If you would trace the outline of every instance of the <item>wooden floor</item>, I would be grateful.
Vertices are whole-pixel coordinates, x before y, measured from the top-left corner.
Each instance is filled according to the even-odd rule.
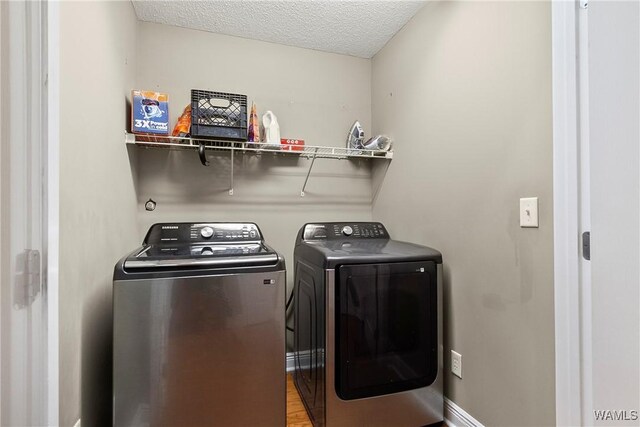
[[[287,374],[287,427],[311,427],[313,426],[309,419],[303,404],[293,382],[292,374]],[[447,427],[446,423],[442,422],[437,424],[431,426],[438,426]]]
[[[312,427],[312,424],[309,419],[304,406],[294,385],[292,375],[288,374],[287,377],[287,427]]]

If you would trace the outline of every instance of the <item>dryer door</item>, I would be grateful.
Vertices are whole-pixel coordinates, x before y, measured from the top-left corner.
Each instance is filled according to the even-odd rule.
[[[403,263],[353,265],[342,265],[338,270],[336,297],[336,339],[335,382],[337,395],[344,400],[375,396],[429,386],[436,378],[438,365],[437,354],[437,287],[436,266],[434,262],[409,262]]]

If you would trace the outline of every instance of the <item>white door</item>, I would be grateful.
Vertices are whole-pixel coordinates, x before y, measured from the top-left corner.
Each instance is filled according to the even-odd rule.
[[[1,130],[0,171],[1,175],[0,198],[0,383],[0,425],[9,426],[48,425],[51,419],[47,417],[47,351],[47,297],[45,277],[46,253],[46,137],[47,132],[46,111],[46,4],[39,2],[0,2],[0,44],[1,48],[0,67],[0,108]]]
[[[640,306],[640,3],[636,1],[608,1],[597,0],[589,2],[581,21],[585,28],[588,46],[586,66],[588,70],[588,158],[589,204],[583,213],[590,217],[590,278],[590,297],[584,302],[586,342],[590,349],[585,358],[584,409],[584,422],[588,425],[640,426]]]
[[[578,0],[573,2],[554,1],[552,5],[554,125],[554,258],[556,382],[556,422],[563,426],[590,425],[640,426],[640,205],[640,5],[638,1]],[[590,232],[589,260],[583,256],[584,232]]]

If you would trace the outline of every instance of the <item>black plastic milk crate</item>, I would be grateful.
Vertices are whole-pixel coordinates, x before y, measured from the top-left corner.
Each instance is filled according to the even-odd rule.
[[[247,95],[192,89],[191,94],[191,137],[198,137],[245,141],[247,137]]]

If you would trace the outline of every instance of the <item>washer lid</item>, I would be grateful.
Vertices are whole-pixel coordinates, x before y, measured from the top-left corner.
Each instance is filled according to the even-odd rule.
[[[123,262],[124,271],[143,269],[164,269],[229,268],[245,266],[265,266],[277,264],[279,259],[278,254],[261,243],[213,244],[177,244],[173,245],[163,244],[156,244],[146,245],[139,251],[131,255]]]

